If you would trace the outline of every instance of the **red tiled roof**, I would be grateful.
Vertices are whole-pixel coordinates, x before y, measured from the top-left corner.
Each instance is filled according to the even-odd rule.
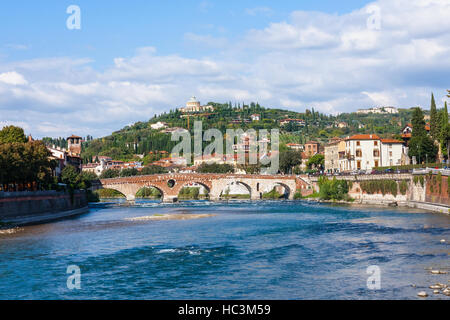
[[[398,144],[402,144],[403,142],[404,141],[400,141],[395,139],[381,139],[382,143],[387,143]]]
[[[380,137],[378,135],[374,134],[358,134],[360,135],[355,135],[348,138],[345,140],[380,140]]]

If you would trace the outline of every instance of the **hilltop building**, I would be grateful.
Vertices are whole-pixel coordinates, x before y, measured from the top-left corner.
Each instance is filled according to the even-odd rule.
[[[158,121],[159,122],[150,125],[151,129],[156,130],[164,129],[168,127],[167,123]]]
[[[377,114],[396,114],[398,113],[398,109],[394,107],[390,106],[386,106],[384,107],[375,107],[367,109],[361,109],[357,110],[357,113],[360,114],[368,114],[372,113]]]
[[[210,111],[214,111],[214,107],[210,105],[208,105],[202,106],[195,96],[194,96],[187,102],[185,107],[179,108],[179,111],[183,113],[190,113],[199,112]]]

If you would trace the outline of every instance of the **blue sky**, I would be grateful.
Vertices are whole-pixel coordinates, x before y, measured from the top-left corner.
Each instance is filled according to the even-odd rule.
[[[180,106],[193,94],[203,102],[258,101],[267,107],[280,107],[300,111],[312,107],[327,113],[345,112],[376,105],[394,105],[400,107],[423,106],[427,108],[432,90],[440,103],[444,102],[450,71],[450,2],[445,0],[351,1],[210,1],[46,1],[32,2],[23,0],[1,4],[0,16],[0,125],[17,124],[35,136],[61,136],[71,134],[102,136],[133,122],[147,120],[154,114]],[[66,8],[73,3],[81,8],[81,30],[68,30],[66,26]],[[379,28],[371,28],[367,22],[378,12]]]

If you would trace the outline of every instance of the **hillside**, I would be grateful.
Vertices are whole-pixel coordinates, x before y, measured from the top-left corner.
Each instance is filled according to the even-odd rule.
[[[208,104],[214,106],[215,112],[191,114],[189,119],[176,109],[155,117],[145,122],[138,122],[131,126],[127,126],[122,129],[102,138],[85,141],[83,147],[83,157],[85,161],[95,160],[95,156],[100,155],[109,156],[118,160],[128,161],[136,159],[135,154],[147,155],[152,151],[165,151],[170,152],[177,143],[170,141],[171,135],[149,127],[158,122],[165,122],[170,127],[179,127],[187,129],[189,124],[191,134],[194,121],[199,120],[203,121],[203,129],[215,128],[220,130],[224,133],[228,128],[241,128],[245,130],[252,128],[256,130],[279,128],[281,133],[280,144],[291,143],[304,143],[310,140],[317,140],[325,144],[330,137],[342,137],[359,133],[375,133],[383,137],[394,137],[399,135],[403,126],[411,120],[411,109],[400,109],[398,114],[368,114],[346,113],[335,116],[322,114],[312,109],[302,113],[279,109],[261,107],[257,102],[242,106],[229,103],[222,104],[212,102]],[[281,126],[279,121],[287,118],[304,120],[304,126],[291,123]],[[260,115],[260,121],[251,121],[249,116],[253,114]],[[145,162],[154,161],[155,156],[146,156]]]

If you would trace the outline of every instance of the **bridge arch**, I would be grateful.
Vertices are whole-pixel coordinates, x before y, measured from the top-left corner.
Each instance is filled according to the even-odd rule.
[[[180,198],[180,195],[183,189],[186,188],[196,188],[199,186],[203,187],[206,192],[206,194],[208,197],[211,192],[212,187],[207,183],[200,181],[196,181],[192,180],[194,181],[188,181],[180,182],[178,188],[178,198]]]
[[[126,198],[126,195],[119,190],[120,189],[113,188],[107,187],[109,188],[101,188],[96,190],[99,197],[108,199],[109,198]]]
[[[156,190],[159,192],[159,196],[155,194],[153,197],[158,197],[162,200],[163,200],[164,194],[163,190],[160,190],[162,189],[152,185],[145,185],[138,189],[135,195],[135,198],[138,198],[141,191],[144,192],[144,190]],[[155,193],[151,191],[149,191],[152,193]],[[145,199],[145,196],[144,197]]]
[[[249,184],[239,180],[234,180],[236,181],[229,181],[225,186],[220,192],[219,197],[219,199],[223,199],[226,195],[226,190],[230,188],[233,184],[235,185],[239,185],[245,187],[245,188],[248,192],[249,196],[249,199],[252,199],[252,195],[253,195],[252,191],[253,191],[251,186]]]

